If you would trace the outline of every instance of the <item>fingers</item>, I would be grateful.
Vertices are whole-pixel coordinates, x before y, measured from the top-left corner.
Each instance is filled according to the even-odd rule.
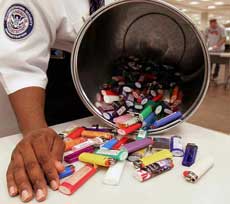
[[[9,195],[13,197],[17,195],[18,195],[18,191],[17,186],[14,180],[13,168],[13,164],[11,161],[7,171],[6,176],[7,180],[7,184]]]
[[[57,137],[59,136],[55,137],[51,152],[55,161],[55,165],[57,170],[59,171],[57,172],[60,172],[64,171],[64,165],[61,163],[63,156],[65,148],[65,146],[63,140],[59,137]]]
[[[36,200],[39,201],[43,201],[46,199],[47,195],[47,188],[46,181],[44,177],[43,173],[37,160],[34,152],[30,143],[24,142],[20,147],[20,149],[19,150],[23,158],[25,169],[33,188],[36,194]]]
[[[54,141],[51,152],[52,152],[52,154],[55,158],[56,159],[59,161],[62,161],[65,148],[65,145],[63,141],[60,137],[58,137],[58,136],[54,138]]]
[[[12,172],[10,169],[10,177],[8,177],[11,183],[8,183],[8,185],[13,184],[13,182],[15,182],[15,184],[20,195],[21,199],[23,202],[27,202],[31,200],[33,197],[33,193],[32,188],[31,186],[25,170],[22,156],[21,155],[19,152],[16,152],[13,156],[13,160],[11,165],[13,165],[9,167],[12,168]],[[12,176],[13,173],[13,177],[14,181],[12,181]]]
[[[59,186],[59,178],[57,169],[55,167],[54,161],[50,152],[47,145],[46,146],[46,141],[45,137],[42,137],[32,143],[36,156],[43,170],[48,182],[53,190],[57,190]]]

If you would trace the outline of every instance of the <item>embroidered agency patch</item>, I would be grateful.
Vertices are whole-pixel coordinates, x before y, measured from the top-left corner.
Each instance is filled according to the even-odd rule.
[[[33,16],[29,9],[28,9],[24,6],[20,4],[15,4],[11,6],[7,11],[4,18],[4,30],[6,34],[9,38],[17,40],[26,38],[32,31],[33,30],[34,22]]]

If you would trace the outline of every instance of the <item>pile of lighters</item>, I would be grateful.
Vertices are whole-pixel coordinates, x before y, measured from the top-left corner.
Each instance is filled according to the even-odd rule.
[[[174,136],[170,138],[164,137],[149,137],[148,130],[162,127],[181,119],[183,114],[180,111],[180,107],[183,97],[181,86],[181,78],[180,74],[176,68],[168,65],[157,64],[149,58],[129,56],[119,58],[114,64],[111,80],[105,83],[100,87],[96,97],[95,105],[101,113],[104,118],[112,122],[116,125],[117,129],[112,129],[103,127],[95,126],[89,128],[85,127],[77,127],[69,129],[61,133],[66,146],[66,153],[63,160],[70,165],[66,167],[65,171],[60,174],[61,184],[59,190],[63,193],[69,195],[73,193],[91,177],[95,174],[100,166],[108,169],[104,178],[103,183],[110,185],[118,185],[124,168],[127,161],[132,162],[134,167],[134,178],[141,182],[145,181],[170,170],[174,167],[173,161],[173,157],[183,157],[182,165],[189,167],[194,164],[198,147],[194,144],[187,144],[186,148],[184,153],[181,136]],[[194,183],[214,164],[212,159],[196,162],[194,168],[184,172],[185,179]],[[86,164],[79,169],[77,169],[71,164],[78,161]],[[135,133],[135,135],[130,134]]]
[[[114,123],[119,128],[117,132],[121,135],[126,135],[135,131],[141,128],[145,130],[158,128],[180,119],[181,119],[182,115],[180,111],[180,105],[182,102],[183,94],[180,87],[181,83],[180,73],[174,67],[166,65],[161,65],[157,64],[152,60],[148,58],[130,56],[128,57],[122,57],[118,59],[114,66],[111,80],[102,85],[99,92],[97,93],[95,105],[101,113],[104,118]]]
[[[63,139],[66,145],[66,152],[64,157],[64,161],[69,164],[59,176],[61,180],[59,191],[67,195],[71,195],[73,193],[98,171],[99,167],[109,168],[108,169],[104,178],[103,183],[109,185],[118,185],[125,166],[126,162],[132,162],[134,167],[134,176],[138,181],[142,182],[168,171],[174,167],[173,161],[173,157],[183,157],[182,165],[189,167],[194,164],[191,169],[183,173],[185,179],[190,182],[194,183],[213,166],[213,159],[206,159],[203,161],[197,161],[194,165],[197,152],[198,148],[197,145],[191,143],[187,144],[185,151],[183,149],[182,138],[178,136],[173,136],[170,138],[161,136],[159,137],[154,136],[152,137],[148,136],[148,132],[145,130],[139,130],[144,137],[140,137],[140,134],[136,135],[130,135],[122,136],[118,134],[116,130],[104,127],[97,126],[88,127],[74,127],[64,131],[60,135]],[[76,161],[81,161],[84,165],[77,169],[73,166]]]

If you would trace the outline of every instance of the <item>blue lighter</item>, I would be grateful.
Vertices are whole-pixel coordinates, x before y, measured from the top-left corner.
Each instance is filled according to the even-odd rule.
[[[192,143],[188,143],[186,147],[185,153],[183,158],[182,165],[185,166],[189,167],[193,165],[195,161],[197,153],[198,147],[196,144]]]
[[[181,118],[182,117],[182,113],[178,111],[179,112],[175,112],[171,114],[166,116],[166,117],[160,119],[154,122],[153,125],[155,128],[158,128],[168,124],[172,122]]]
[[[60,173],[59,174],[59,179],[62,179],[71,175],[75,172],[75,166],[71,165],[67,166],[66,166],[64,171]]]
[[[118,140],[114,138],[104,143],[101,148],[108,149],[112,149],[112,148],[118,141]]]

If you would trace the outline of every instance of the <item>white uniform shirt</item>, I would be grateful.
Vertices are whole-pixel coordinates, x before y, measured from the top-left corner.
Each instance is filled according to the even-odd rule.
[[[73,44],[79,31],[83,25],[85,20],[89,17],[89,0],[6,0],[0,0],[0,23],[4,24],[0,26],[0,80],[8,95],[9,94],[26,87],[40,87],[45,88],[47,84],[47,79],[46,72],[50,55],[50,48],[56,48],[71,52]],[[12,26],[7,26],[2,22],[11,22],[11,20],[18,26],[13,36],[14,40],[10,34],[10,36],[6,33],[11,33]],[[106,5],[117,0],[105,0]],[[18,19],[17,12],[20,14]],[[22,19],[24,16],[27,18]],[[21,30],[18,29],[19,26]]]
[[[209,28],[206,29],[205,34],[207,40],[207,44],[208,48],[215,46],[221,39],[226,37],[225,29],[223,27],[219,26],[215,29]],[[224,44],[217,50],[215,51],[224,51],[225,49],[225,44]]]

